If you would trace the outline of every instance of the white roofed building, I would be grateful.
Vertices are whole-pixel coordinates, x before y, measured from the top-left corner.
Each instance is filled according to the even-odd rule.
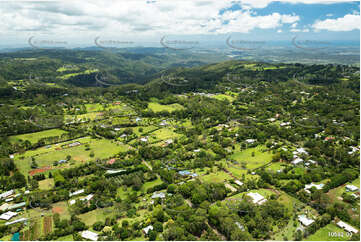
[[[69,195],[70,197],[73,196],[78,195],[84,193],[85,190],[83,189],[76,191],[72,193],[70,191]]]
[[[18,213],[9,211],[0,215],[0,219],[8,221],[9,220],[13,217],[17,215],[17,214]]]
[[[298,219],[304,226],[308,226],[314,222],[314,221],[313,219],[309,219],[305,216],[307,215],[300,215],[299,214]]]
[[[89,240],[96,241],[98,240],[98,234],[95,233],[88,230],[84,231],[81,232],[81,237]]]
[[[353,233],[358,233],[358,230],[349,225],[344,222],[340,220],[341,221],[337,222],[337,225],[341,228],[342,228],[348,232]]]
[[[252,202],[255,204],[261,205],[262,204],[268,200],[266,199],[261,195],[258,193],[251,193],[253,192],[247,194],[247,197],[248,195],[251,199],[252,197]]]
[[[360,189],[356,186],[352,185],[346,185],[346,190],[349,191],[354,192],[359,190]]]

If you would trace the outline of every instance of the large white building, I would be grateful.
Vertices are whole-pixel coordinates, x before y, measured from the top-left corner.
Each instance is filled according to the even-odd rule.
[[[308,226],[314,222],[314,220],[312,219],[307,218],[306,215],[300,215],[299,214],[298,219],[304,226]]]
[[[9,220],[13,217],[17,215],[17,214],[18,213],[9,211],[0,215],[0,219],[8,221]]]
[[[253,192],[247,194],[247,197],[248,195],[251,199],[252,197],[252,202],[255,204],[261,205],[262,204],[268,200],[266,199],[261,195],[258,193],[251,193]]]
[[[81,232],[81,237],[85,238],[86,239],[92,240],[93,241],[97,241],[98,239],[98,234],[95,233],[88,230],[84,231]]]
[[[348,232],[354,233],[358,233],[358,230],[349,225],[344,222],[340,220],[337,224],[340,228],[342,228]]]

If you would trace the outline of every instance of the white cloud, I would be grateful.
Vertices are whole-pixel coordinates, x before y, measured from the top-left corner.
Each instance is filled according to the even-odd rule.
[[[330,4],[335,3],[350,2],[354,2],[350,0],[239,0],[240,4],[246,6],[247,6],[250,8],[263,8],[267,7],[270,3],[275,2],[282,2],[296,4]]]
[[[352,14],[348,14],[343,17],[338,18],[334,19],[318,20],[311,26],[317,31],[321,30],[336,31],[350,31],[358,29],[360,29],[360,15],[358,14],[354,15]]]
[[[291,26],[291,28],[296,28],[297,27],[297,23],[293,23]]]
[[[276,31],[278,32],[276,33],[282,33],[282,30],[280,29]]]

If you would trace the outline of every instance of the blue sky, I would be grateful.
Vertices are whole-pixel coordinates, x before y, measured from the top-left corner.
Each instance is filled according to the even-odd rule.
[[[189,0],[177,1],[160,0],[106,1],[91,0],[63,1],[0,1],[0,45],[27,45],[31,36],[33,41],[38,44],[42,42],[49,45],[76,45],[89,46],[94,45],[94,39],[99,36],[105,44],[107,39],[117,41],[120,46],[124,42],[131,41],[138,45],[143,42],[156,43],[164,36],[171,36],[180,39],[218,40],[231,35],[236,38],[271,41],[278,40],[289,40],[295,35],[304,38],[323,40],[348,40],[359,41],[360,32],[360,3],[356,1],[334,0],[285,0],[281,1],[263,0],[243,0],[221,1],[199,0],[193,1]]]

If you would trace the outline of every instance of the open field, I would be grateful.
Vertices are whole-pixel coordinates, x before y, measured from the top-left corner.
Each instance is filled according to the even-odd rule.
[[[176,104],[164,105],[154,102],[150,102],[148,105],[148,108],[154,112],[158,112],[165,111],[171,112],[176,110],[180,110],[184,108],[184,107],[179,104],[175,103]]]
[[[25,154],[15,156],[15,163],[23,174],[27,174],[31,169],[30,165],[31,163],[31,157],[33,156],[38,164],[39,168],[48,166],[52,166],[52,169],[62,167],[68,167],[72,164],[80,164],[97,158],[102,159],[110,157],[114,155],[119,152],[127,150],[128,146],[124,145],[119,145],[109,140],[103,139],[91,139],[90,137],[86,137],[86,138],[74,140],[72,143],[78,141],[83,144],[88,144],[90,149],[86,151],[84,145],[81,145],[65,149],[61,148],[64,144],[69,144],[69,142],[61,143],[52,147],[48,149],[41,148],[25,152]],[[54,161],[58,161],[66,158],[69,154],[71,156],[71,160],[67,163],[53,167]],[[94,152],[94,157],[91,157],[91,152]],[[23,159],[20,157],[24,157]]]
[[[238,147],[236,145],[236,150],[232,156],[229,158],[236,161],[240,164],[231,164],[237,168],[242,168],[241,163],[244,163],[246,169],[250,169],[252,170],[268,163],[272,160],[272,153],[270,152],[263,152],[267,148],[264,146],[258,146],[253,148],[249,148],[245,150],[240,151]]]
[[[331,223],[320,229],[314,234],[311,235],[306,238],[305,241],[342,241],[349,240],[350,236],[346,236],[346,231],[345,231],[337,226],[335,224]],[[330,236],[330,234],[328,234],[332,232],[336,232],[338,234],[335,236]]]
[[[12,136],[9,137],[10,142],[14,142],[13,143],[17,142],[21,140],[23,141],[27,140],[31,142],[33,144],[39,141],[40,139],[48,137],[56,136],[60,136],[65,133],[67,133],[66,131],[58,129],[49,129],[51,130],[47,130],[33,133],[24,134],[20,135]]]
[[[217,172],[206,175],[200,177],[200,180],[204,182],[211,182],[222,183],[228,180],[234,179],[230,176],[230,175],[223,171],[217,171]]]

